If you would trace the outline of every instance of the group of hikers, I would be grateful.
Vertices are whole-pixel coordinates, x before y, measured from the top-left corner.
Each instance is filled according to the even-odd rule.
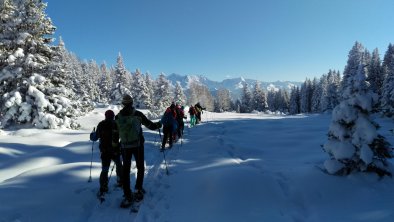
[[[161,119],[161,123],[163,124],[163,132],[164,134],[161,149],[164,151],[167,140],[169,144],[169,148],[171,148],[174,140],[175,141],[178,139],[182,139],[183,134],[184,130],[184,119],[188,119],[184,111],[184,106],[181,106],[179,102],[175,103],[172,103],[171,106],[167,108],[163,115]],[[188,111],[190,115],[190,127],[192,127],[200,122],[201,122],[201,114],[203,109],[199,102],[194,106],[190,106]]]
[[[111,161],[114,161],[116,168],[117,186],[123,187],[123,199],[120,206],[124,208],[131,206],[134,201],[138,202],[142,200],[146,191],[143,189],[143,181],[145,172],[144,155],[144,137],[142,129],[142,125],[151,130],[155,130],[160,129],[163,125],[163,132],[164,134],[161,146],[161,151],[163,151],[168,140],[170,149],[174,141],[183,137],[184,125],[184,119],[188,119],[184,112],[184,108],[179,102],[171,104],[164,113],[160,121],[156,122],[152,122],[141,112],[135,109],[133,105],[133,98],[129,95],[124,95],[122,101],[123,107],[117,115],[111,110],[105,111],[105,119],[98,124],[97,129],[90,134],[90,140],[95,141],[100,140],[99,146],[101,158],[102,169],[99,180],[100,188],[98,196],[102,196],[108,192],[108,177]],[[190,121],[190,128],[201,121],[201,113],[205,108],[201,108],[200,102],[194,105],[189,107]],[[133,193],[130,187],[130,174],[131,164],[133,156],[136,163],[137,171],[137,176]]]

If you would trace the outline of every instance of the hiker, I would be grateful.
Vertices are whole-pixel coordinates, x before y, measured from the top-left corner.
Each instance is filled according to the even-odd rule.
[[[171,104],[171,106],[167,108],[161,119],[161,123],[163,124],[163,139],[161,148],[162,152],[165,148],[166,141],[169,140],[169,148],[172,148],[174,137],[173,135],[175,131],[176,133],[177,128],[176,113],[175,108],[175,104]]]
[[[195,114],[196,116],[196,124],[199,124],[201,121],[201,115],[203,111],[202,111],[203,109],[200,104],[198,101],[197,105],[196,103],[194,107],[196,112]]]
[[[121,207],[129,207],[132,203],[134,201],[138,202],[142,200],[145,192],[143,188],[143,182],[145,170],[144,161],[144,138],[141,124],[151,130],[155,130],[161,128],[162,124],[159,122],[154,123],[147,118],[144,114],[133,107],[133,98],[129,95],[124,95],[122,101],[123,108],[115,117],[116,127],[113,132],[114,143],[116,143],[120,140],[120,144],[123,161],[123,174],[122,172],[124,198],[121,203]],[[130,170],[133,155],[136,162],[137,172],[134,195],[131,191],[130,186]]]
[[[120,149],[119,144],[112,144],[112,131],[116,126],[114,120],[114,112],[111,110],[107,110],[105,113],[105,120],[103,120],[98,124],[93,141],[100,140],[99,147],[101,155],[101,160],[102,170],[100,176],[99,182],[100,184],[100,188],[99,195],[102,195],[108,191],[108,174],[111,162],[112,159],[116,166],[117,186],[122,186],[122,164],[120,156]]]
[[[176,118],[178,126],[177,129],[177,134],[178,138],[181,138],[183,135],[184,124],[184,120],[183,120],[185,117],[183,109],[178,101],[176,104],[175,111],[176,109]]]
[[[190,117],[190,127],[193,127],[196,123],[196,115],[195,117],[196,112],[194,107],[192,106],[194,105],[190,105],[189,109],[188,113],[189,111]]]

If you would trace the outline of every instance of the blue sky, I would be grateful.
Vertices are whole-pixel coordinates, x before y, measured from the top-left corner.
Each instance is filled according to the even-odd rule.
[[[210,79],[220,81],[226,78],[244,77],[266,81],[286,80],[295,81],[302,81],[306,78],[319,77],[330,69],[338,70],[342,73],[347,60],[348,52],[356,41],[360,42],[370,51],[378,47],[382,59],[389,43],[394,43],[394,2],[390,0],[113,0],[109,1],[97,0],[45,0],[48,4],[46,12],[57,28],[55,37],[62,36],[67,48],[83,59],[93,59],[100,63],[105,62],[109,65],[115,64],[118,53],[122,54],[126,67],[133,72],[138,67],[143,73],[150,72],[154,78],[161,72],[167,74],[176,73],[184,75],[204,75]]]

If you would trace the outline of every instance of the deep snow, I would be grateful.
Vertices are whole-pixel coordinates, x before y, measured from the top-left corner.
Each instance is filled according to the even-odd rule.
[[[158,132],[144,129],[146,141],[145,147],[146,171],[144,187],[148,191],[138,214],[130,214],[129,210],[118,208],[122,197],[122,191],[114,187],[115,179],[111,179],[110,191],[104,204],[99,204],[95,195],[99,186],[98,179],[101,168],[97,143],[93,144],[93,157],[92,182],[88,183],[92,146],[89,137],[90,131],[103,119],[106,108],[98,108],[78,121],[82,124],[82,130],[60,130],[14,129],[0,132],[0,222],[51,221],[135,221],[143,222],[158,221],[200,222],[235,221],[308,221],[312,222],[321,221],[394,221],[394,178],[379,179],[375,174],[358,173],[344,177],[327,175],[320,170],[328,156],[321,147],[327,140],[327,133],[331,118],[329,114],[288,116],[257,114],[216,113],[204,112],[203,123],[193,128],[186,128],[184,139],[165,152],[169,175],[166,174],[163,152],[159,152],[160,140]],[[389,130],[394,128],[393,119],[377,119],[383,128],[378,131],[394,145],[394,136]],[[133,176],[131,182],[134,188],[135,166],[132,170]],[[119,107],[110,107],[117,113]]]

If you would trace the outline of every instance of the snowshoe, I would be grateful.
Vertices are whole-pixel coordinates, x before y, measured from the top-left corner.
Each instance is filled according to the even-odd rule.
[[[136,202],[139,202],[143,200],[144,194],[145,193],[143,189],[139,190],[140,189],[136,189],[136,191],[134,193],[134,198]]]
[[[124,198],[121,203],[120,206],[122,208],[127,208],[131,206],[132,206],[133,202],[132,198]]]

